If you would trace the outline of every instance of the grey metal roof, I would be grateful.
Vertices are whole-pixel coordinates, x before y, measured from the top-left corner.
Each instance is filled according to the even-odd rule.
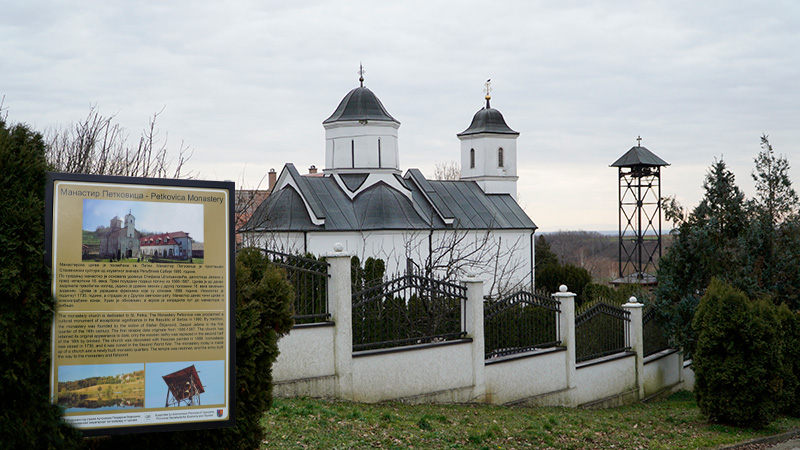
[[[365,173],[360,173],[356,174],[340,174],[340,177],[346,186],[351,192],[355,192],[364,182],[368,178],[369,174]]]
[[[519,135],[519,133],[511,129],[506,123],[502,114],[496,109],[490,107],[488,99],[486,106],[480,110],[475,114],[469,127],[462,132],[457,134],[458,137],[463,136],[484,133]]]
[[[322,229],[321,227],[313,224],[309,216],[303,200],[297,190],[289,186],[271,193],[263,203],[258,207],[242,230],[250,230],[260,223],[270,223],[270,229],[276,229],[305,231]]]
[[[485,194],[475,181],[443,181],[425,180],[417,169],[408,172],[402,181],[411,191],[411,199],[401,192],[383,182],[379,182],[365,189],[351,200],[332,176],[318,177],[302,177],[304,182],[296,182],[297,187],[304,186],[299,191],[291,185],[286,185],[266,199],[242,229],[250,231],[306,231],[310,230],[333,231],[439,229],[534,229],[538,228],[511,196],[507,194]],[[309,190],[317,200],[324,220],[324,225],[314,225],[300,196],[309,196]]]
[[[609,167],[623,167],[646,166],[668,166],[669,164],[644,147],[640,146],[634,146],[629,150]]]
[[[455,218],[454,226],[463,229],[516,229],[537,228],[535,224],[509,194],[486,194],[476,182],[463,180],[445,181],[429,180],[430,184],[436,192],[443,203],[447,205]]]
[[[399,122],[391,116],[374,93],[367,88],[362,86],[353,89],[344,97],[332,115],[322,122],[325,124],[343,121],[360,121],[367,120],[382,121]]]

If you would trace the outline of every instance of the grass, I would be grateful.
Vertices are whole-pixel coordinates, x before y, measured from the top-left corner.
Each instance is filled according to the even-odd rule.
[[[272,408],[262,420],[267,436],[262,448],[277,449],[323,448],[330,449],[374,448],[393,449],[634,449],[702,449],[734,444],[755,438],[772,435],[800,427],[800,419],[781,418],[762,430],[743,429],[708,423],[699,410],[691,393],[681,392],[660,403],[638,404],[603,410],[590,410],[554,407],[507,407],[472,404],[464,405],[410,405],[395,403],[366,404],[302,398],[296,399],[276,399]]]

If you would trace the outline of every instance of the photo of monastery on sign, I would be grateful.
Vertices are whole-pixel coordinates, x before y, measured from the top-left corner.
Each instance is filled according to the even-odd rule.
[[[202,264],[204,260],[203,239],[203,205],[195,204],[97,200],[87,199],[83,201],[81,253],[83,261],[126,262],[148,262],[189,263]]]

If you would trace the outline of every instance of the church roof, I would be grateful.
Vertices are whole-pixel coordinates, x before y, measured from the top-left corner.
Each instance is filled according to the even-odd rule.
[[[404,177],[395,178],[405,193],[381,181],[365,188],[352,197],[344,190],[352,187],[340,185],[333,176],[317,177],[301,177],[292,164],[286,164],[285,172],[293,181],[285,183],[264,201],[242,229],[246,231],[352,231],[375,230],[484,229],[536,229],[535,224],[509,194],[487,194],[473,181],[460,180],[452,181],[426,180],[418,169],[410,169]]]
[[[490,107],[488,98],[487,103],[485,107],[480,110],[475,114],[469,127],[465,130],[457,135],[458,137],[484,133],[519,135],[519,132],[513,130],[507,125],[502,114],[496,109]]]
[[[332,115],[322,122],[326,124],[345,121],[384,121],[400,123],[391,116],[374,93],[366,87],[360,86],[350,91],[342,100]]]
[[[625,167],[648,166],[667,166],[669,164],[654,154],[646,148],[641,146],[634,146],[609,167]]]

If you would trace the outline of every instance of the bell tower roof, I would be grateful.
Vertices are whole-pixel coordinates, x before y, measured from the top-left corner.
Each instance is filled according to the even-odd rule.
[[[478,111],[474,116],[470,125],[467,129],[457,135],[458,137],[484,133],[504,134],[515,135],[519,135],[519,132],[513,130],[507,125],[502,114],[496,109],[490,107],[487,99],[487,106]]]
[[[491,94],[491,78],[485,82],[485,94],[486,106],[480,110],[475,114],[469,127],[464,131],[456,135],[459,137],[485,133],[503,134],[514,135],[519,135],[519,133],[510,128],[506,123],[502,114],[496,109],[490,107]]]

